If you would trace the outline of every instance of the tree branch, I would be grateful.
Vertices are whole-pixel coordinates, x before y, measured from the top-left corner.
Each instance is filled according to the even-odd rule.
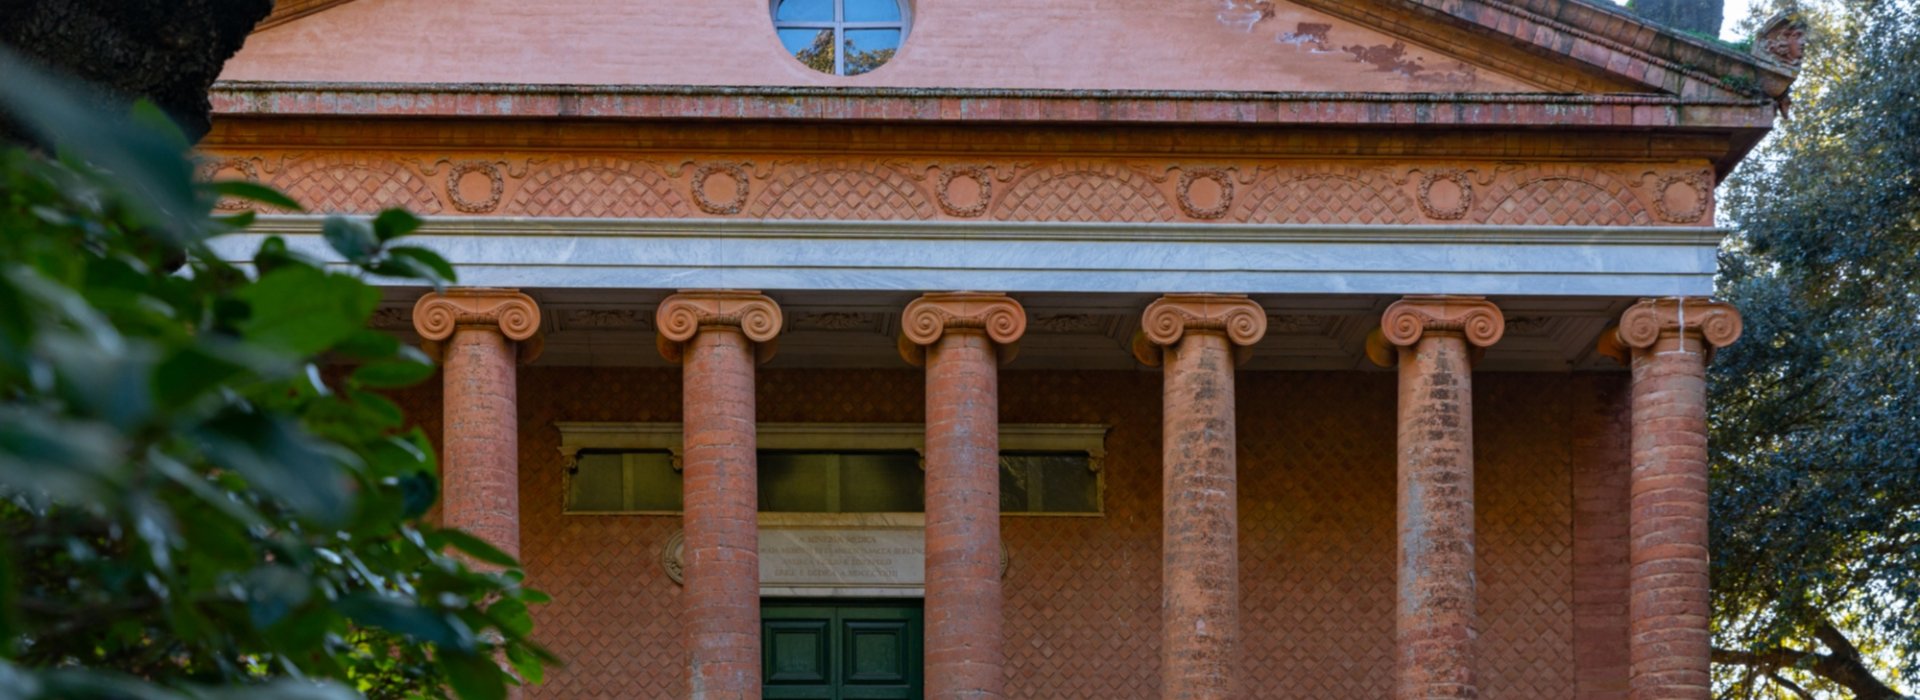
[[[1865,663],[1859,651],[1836,626],[1824,621],[1815,629],[1815,636],[1834,653],[1827,654],[1784,647],[1746,651],[1713,648],[1710,659],[1715,663],[1761,668],[1769,678],[1804,695],[1805,691],[1777,676],[1777,669],[1794,668],[1809,672],[1847,688],[1859,700],[1901,700],[1906,697],[1885,684]]]

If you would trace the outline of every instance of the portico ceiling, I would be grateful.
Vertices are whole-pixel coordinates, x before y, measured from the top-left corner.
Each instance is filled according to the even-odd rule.
[[[867,368],[908,369],[896,350],[901,310],[918,294],[912,292],[772,292],[787,320],[771,368]],[[523,289],[541,304],[544,347],[537,366],[669,367],[655,347],[654,310],[670,289]],[[1028,312],[1028,328],[1011,369],[1147,370],[1128,351],[1143,309],[1155,296],[1139,294],[1047,294],[1016,294]],[[1268,313],[1268,331],[1245,370],[1382,371],[1366,359],[1363,345],[1388,305],[1399,297],[1384,295],[1254,295]],[[1593,351],[1595,341],[1630,303],[1629,299],[1585,298],[1493,297],[1508,318],[1505,337],[1484,357],[1479,370],[1542,372],[1622,369]],[[426,289],[390,288],[375,318],[375,326],[414,342],[410,307]]]

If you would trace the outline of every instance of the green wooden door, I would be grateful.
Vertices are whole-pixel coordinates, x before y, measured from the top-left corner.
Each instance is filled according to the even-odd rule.
[[[762,604],[763,676],[764,698],[773,699],[884,700],[919,700],[922,696],[922,614],[919,605],[819,603],[779,603],[767,601]]]

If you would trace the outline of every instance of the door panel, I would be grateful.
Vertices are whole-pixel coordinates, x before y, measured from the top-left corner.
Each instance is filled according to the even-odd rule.
[[[763,602],[763,654],[765,699],[916,700],[922,697],[922,615],[919,607],[888,603],[824,605]]]

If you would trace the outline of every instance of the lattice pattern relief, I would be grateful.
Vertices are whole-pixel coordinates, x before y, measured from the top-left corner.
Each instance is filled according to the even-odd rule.
[[[683,217],[690,211],[686,199],[658,172],[647,166],[611,158],[584,158],[550,164],[532,173],[513,200],[515,213],[528,216],[582,217]]]
[[[1613,176],[1595,168],[1567,166],[1549,166],[1536,170],[1520,173],[1507,182],[1503,191],[1497,190],[1486,200],[1491,206],[1483,215],[1486,223],[1494,225],[1648,225],[1656,222],[1645,205]]]
[[[1245,220],[1250,223],[1335,224],[1414,224],[1420,217],[1414,201],[1403,191],[1390,185],[1377,185],[1352,175],[1321,173],[1293,177],[1284,175],[1262,180],[1247,194]]]
[[[1482,373],[1475,376],[1476,506],[1476,569],[1478,585],[1480,697],[1486,700],[1525,700],[1569,696],[1574,686],[1574,659],[1570,421],[1572,382],[1564,375],[1503,375]]]
[[[1117,167],[1071,167],[1063,166],[1030,174],[1013,184],[997,214],[997,218],[1026,221],[1099,221],[1148,222],[1173,220],[1176,215],[1162,193],[1142,175]]]
[[[332,155],[297,161],[275,174],[274,182],[309,211],[319,213],[376,212],[387,208],[400,207],[422,214],[437,214],[443,211],[442,201],[423,177],[394,161],[382,158],[350,155]]]
[[[887,168],[875,166],[871,168],[840,167],[810,171],[792,171],[782,180],[772,185],[751,210],[757,216],[780,219],[836,219],[840,220],[915,219],[933,218],[936,210],[927,195],[905,177]]]

